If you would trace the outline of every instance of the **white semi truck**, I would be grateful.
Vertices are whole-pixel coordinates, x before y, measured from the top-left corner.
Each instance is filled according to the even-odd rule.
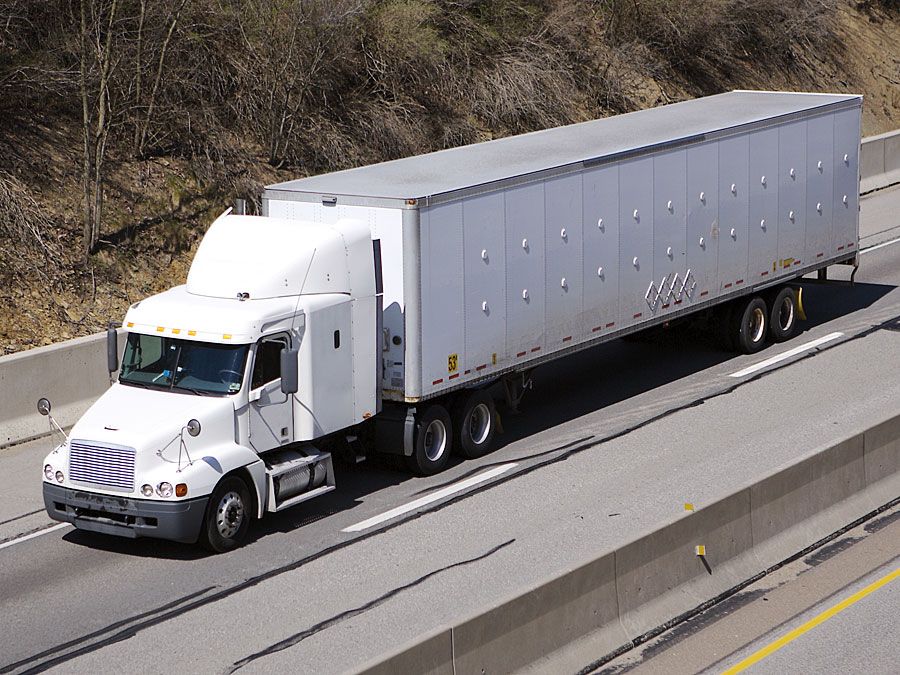
[[[336,451],[359,457],[370,451],[401,454],[416,473],[433,474],[445,468],[452,450],[470,459],[491,451],[496,429],[495,392],[516,405],[535,367],[600,343],[699,312],[711,316],[745,353],[793,335],[800,311],[793,279],[833,264],[858,262],[860,96],[763,92],[734,92],[668,106],[275,185],[264,190],[261,217],[227,213],[215,221],[200,244],[185,284],[133,304],[124,318],[125,344],[120,371],[115,331],[110,332],[109,367],[119,377],[45,460],[43,490],[49,516],[84,529],[130,537],[160,537],[227,550],[241,543],[252,520],[336,489],[332,458]]]

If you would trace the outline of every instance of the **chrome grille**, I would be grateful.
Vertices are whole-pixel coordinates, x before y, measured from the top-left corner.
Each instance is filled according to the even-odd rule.
[[[126,447],[105,445],[83,440],[71,440],[70,444],[69,463],[69,477],[71,481],[105,487],[111,489],[129,491],[134,491],[135,449]]]

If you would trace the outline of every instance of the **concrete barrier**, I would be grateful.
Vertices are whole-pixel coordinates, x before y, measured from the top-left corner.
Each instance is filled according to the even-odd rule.
[[[900,182],[900,129],[887,133],[865,138],[861,141],[860,156],[860,191],[862,195]]]
[[[49,421],[36,411],[36,401],[44,395],[53,403],[52,414],[62,427],[71,426],[110,385],[106,361],[106,333],[100,333],[10,355],[0,358],[0,447],[46,435],[50,432]],[[124,334],[119,334],[120,355],[123,347]]]
[[[602,655],[623,651],[742,586],[900,497],[900,415],[815,452],[736,492],[581,565],[440,632],[440,660],[433,657],[436,636],[429,636],[425,653],[418,642],[360,670],[364,673],[411,672],[447,672],[448,665],[455,674],[547,670],[548,664],[574,671]],[[705,546],[705,556],[697,556],[697,545]],[[416,661],[419,654],[431,655],[428,660]],[[441,671],[431,668],[439,660]]]

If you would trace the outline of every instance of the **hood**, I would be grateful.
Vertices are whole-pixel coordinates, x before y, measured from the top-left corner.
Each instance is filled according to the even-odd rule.
[[[221,442],[234,442],[234,397],[212,397],[174,391],[152,390],[116,383],[103,394],[80,419],[71,430],[69,438],[109,443],[134,448],[139,454],[143,451],[158,451],[180,435],[181,429],[193,417],[201,422],[201,433],[189,441],[191,446],[198,448]],[[177,441],[170,446],[177,452]]]

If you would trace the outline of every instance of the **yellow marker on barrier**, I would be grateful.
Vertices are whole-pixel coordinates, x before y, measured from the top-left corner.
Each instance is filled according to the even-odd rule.
[[[696,510],[693,503],[689,503],[687,502],[685,503],[684,504],[684,510],[688,512],[692,512]]]
[[[707,554],[706,553],[705,545],[699,545],[695,546],[695,554],[699,557],[703,557]]]

